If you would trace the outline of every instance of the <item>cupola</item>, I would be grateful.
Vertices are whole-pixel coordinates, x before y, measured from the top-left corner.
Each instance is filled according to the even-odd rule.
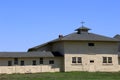
[[[79,28],[74,31],[77,31],[78,34],[87,33],[88,33],[89,30],[92,30],[86,27],[83,26]]]
[[[84,26],[83,27],[84,22],[81,22],[82,26],[74,31],[77,31],[78,34],[87,33],[88,33],[89,30],[92,30],[88,28]]]

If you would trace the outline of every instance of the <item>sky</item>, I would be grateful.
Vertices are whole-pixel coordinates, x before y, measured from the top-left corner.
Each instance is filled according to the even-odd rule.
[[[66,35],[70,33],[73,33],[75,29],[79,28],[81,25],[81,21],[85,22],[84,26],[85,26],[91,29],[91,31],[90,32],[103,35],[110,37],[112,37],[116,35],[116,34],[120,34],[120,0],[0,0],[0,52],[24,52],[28,50],[28,48],[30,48],[39,45],[57,38],[59,34]]]

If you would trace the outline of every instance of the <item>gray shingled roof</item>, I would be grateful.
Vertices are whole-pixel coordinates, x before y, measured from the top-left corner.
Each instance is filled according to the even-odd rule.
[[[86,32],[87,33],[82,33],[78,34],[77,32],[73,33],[72,33],[68,35],[64,36],[60,38],[58,38],[56,39],[41,45],[39,45],[29,49],[30,50],[38,48],[42,46],[44,46],[50,43],[60,41],[111,41],[118,42],[119,40],[118,39],[105,36],[92,33]],[[81,27],[75,30],[82,29],[91,30],[89,28],[85,27]]]
[[[38,45],[34,47],[28,49],[28,51],[34,49],[36,49],[43,46],[48,45],[48,44],[53,42],[60,41],[60,39],[58,38],[53,40],[40,45]]]
[[[6,56],[6,58],[11,57],[9,58],[22,57],[54,57],[54,55],[50,52],[0,52],[0,56],[1,58],[5,58]]]
[[[87,41],[85,40],[90,41],[119,41],[117,39],[104,36],[92,33],[83,33],[81,34],[74,33],[70,34],[66,36],[65,36],[60,40],[77,40],[81,41],[82,40],[83,41]]]

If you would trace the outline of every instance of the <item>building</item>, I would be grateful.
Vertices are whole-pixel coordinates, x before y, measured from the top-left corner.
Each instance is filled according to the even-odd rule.
[[[28,52],[0,52],[0,73],[5,73],[9,74],[14,73],[30,73],[49,72],[56,72],[65,71],[63,72],[72,71],[88,71],[93,72],[97,71],[108,72],[116,72],[120,71],[120,35],[116,35],[116,36],[112,38],[96,34],[92,33],[89,32],[90,29],[81,25],[83,26],[75,30],[76,32],[69,34],[65,36],[61,35],[56,39],[41,45],[28,49]]]

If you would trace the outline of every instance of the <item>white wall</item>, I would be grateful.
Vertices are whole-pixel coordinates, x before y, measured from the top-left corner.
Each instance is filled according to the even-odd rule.
[[[118,55],[112,54],[65,54],[65,71],[90,71],[91,72],[98,71],[113,72],[120,71],[118,63]],[[72,63],[72,57],[82,57],[82,64],[81,64],[77,63],[79,64]],[[112,57],[112,64],[110,63],[107,64],[103,63],[103,57]],[[90,60],[94,60],[94,63],[90,63]]]
[[[75,42],[71,41],[73,42],[64,42],[64,47],[65,57],[64,55],[65,62],[64,60],[65,71],[119,71],[118,58],[118,43],[116,42],[86,42],[88,41]],[[105,56],[106,57],[112,57],[113,61],[113,64],[108,65],[104,65],[102,62],[103,59],[101,58]],[[81,64],[72,64],[72,57],[82,57],[83,61],[83,63]],[[88,46],[88,43],[95,43],[95,46]],[[90,60],[94,60],[94,64],[91,65],[90,62]]]
[[[0,73],[4,73],[8,74],[15,73],[31,73],[46,72],[58,72],[63,71],[63,58],[59,57],[55,57],[53,58],[43,58],[44,60],[44,64],[39,64],[39,58],[18,58],[19,65],[18,63],[18,65],[14,65],[14,61],[14,59],[12,58],[0,58]],[[12,60],[12,64],[13,64],[12,66],[7,66],[8,64],[8,60]],[[20,61],[23,60],[24,60],[25,64],[24,66],[20,66]],[[36,60],[37,61],[37,65],[32,65],[32,60]],[[49,64],[49,60],[54,60],[54,64]]]

